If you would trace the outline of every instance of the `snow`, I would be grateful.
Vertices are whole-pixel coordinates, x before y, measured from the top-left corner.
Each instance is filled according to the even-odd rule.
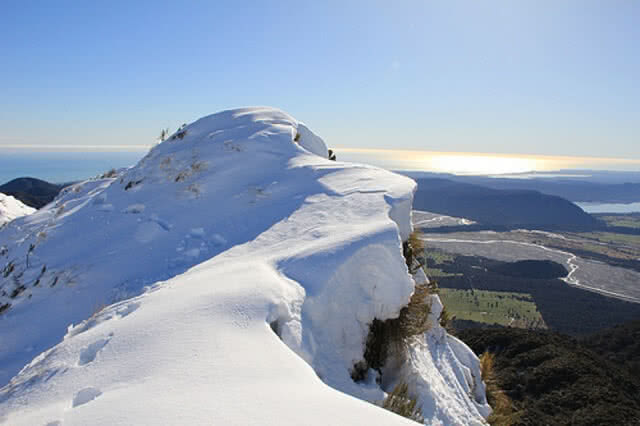
[[[10,424],[259,424],[411,424],[407,420],[365,401],[380,402],[395,382],[406,379],[422,407],[427,423],[448,425],[483,424],[488,411],[476,356],[462,343],[447,335],[437,322],[439,298],[432,297],[432,329],[412,343],[407,363],[383,373],[383,389],[373,379],[359,385],[351,380],[350,370],[362,357],[371,320],[394,318],[408,301],[415,285],[402,256],[402,242],[411,232],[410,210],[415,184],[410,179],[373,167],[328,161],[325,142],[283,111],[262,107],[226,111],[199,119],[152,149],[139,164],[111,178],[89,180],[68,188],[52,203],[34,214],[12,221],[0,231],[0,266],[11,272],[0,274],[0,306],[8,305],[0,315],[0,387],[0,420]]]
[[[36,211],[36,209],[27,206],[12,196],[0,193],[0,227],[16,218],[30,214]]]

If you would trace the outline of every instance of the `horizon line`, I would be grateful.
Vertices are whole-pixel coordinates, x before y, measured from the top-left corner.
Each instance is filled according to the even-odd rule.
[[[599,160],[611,161],[619,163],[640,163],[640,158],[630,158],[610,157],[579,155],[574,156],[568,155],[536,154],[510,153],[474,152],[458,151],[441,151],[406,149],[374,148],[361,148],[339,147],[332,148],[337,152],[354,153],[363,153],[380,154],[384,153],[411,154],[431,154],[435,156],[444,156],[448,155],[478,157],[528,158],[531,159],[550,159]],[[73,152],[139,152],[146,151],[152,148],[156,144],[142,145],[85,145],[63,144],[50,145],[46,144],[0,144],[0,150],[10,151]]]
[[[80,152],[136,152],[148,150],[154,146],[153,144],[147,145],[84,145],[62,144],[57,145],[35,144],[0,144],[0,151],[4,150],[23,151],[38,151],[42,152],[55,151]]]
[[[392,152],[399,153],[414,154],[453,155],[481,156],[490,157],[522,158],[539,159],[568,159],[591,160],[603,160],[630,163],[640,163],[640,158],[632,158],[610,157],[582,155],[577,155],[573,156],[569,155],[537,154],[513,153],[474,152],[460,151],[440,151],[426,150],[404,149],[372,148],[359,148],[335,147],[333,151],[340,152],[338,151],[353,153],[377,153],[379,154]]]

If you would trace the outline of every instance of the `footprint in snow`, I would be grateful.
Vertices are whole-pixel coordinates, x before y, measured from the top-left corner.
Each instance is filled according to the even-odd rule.
[[[78,366],[82,366],[94,361],[98,353],[106,346],[110,339],[111,339],[112,335],[109,335],[109,337],[99,340],[91,344],[81,351],[78,361]]]
[[[122,318],[126,317],[139,308],[140,304],[139,302],[131,302],[122,306],[118,306],[115,310],[111,309],[108,310],[103,313],[84,321],[78,325],[70,326],[67,331],[65,338],[75,336],[85,332],[91,329],[102,322],[109,320]],[[112,335],[108,336],[112,338]]]
[[[80,406],[92,401],[103,394],[99,389],[92,387],[87,387],[77,392],[73,399],[72,404],[72,408]]]
[[[136,302],[132,302],[120,308],[118,308],[117,312],[116,310],[118,317],[123,318],[127,316],[139,308],[140,304],[140,303]]]
[[[114,210],[114,206],[111,204],[99,204],[97,208],[98,211],[107,212],[111,212]]]
[[[134,233],[134,237],[138,242],[143,244],[148,243],[165,234],[167,230],[155,221],[149,221],[147,222],[143,222],[139,225]]]
[[[143,213],[146,207],[144,204],[133,204],[126,207],[123,211],[123,213],[132,214],[138,214]]]

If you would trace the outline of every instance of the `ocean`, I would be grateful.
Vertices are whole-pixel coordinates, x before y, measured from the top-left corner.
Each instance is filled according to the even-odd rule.
[[[127,152],[63,152],[59,151],[47,152],[36,152],[20,150],[8,151],[0,150],[0,185],[18,177],[32,177],[45,180],[54,183],[63,183],[86,179],[100,174],[113,168],[127,167],[135,164],[145,155],[147,151]]]
[[[640,212],[640,202],[621,204],[623,203],[608,203],[586,202],[574,202],[587,213],[618,213],[622,214],[631,213],[636,213]]]
[[[536,176],[549,178],[566,176],[563,174],[554,174],[551,170],[562,170],[569,173],[566,177],[582,179],[590,176],[580,174],[579,170],[604,170],[634,172],[633,176],[628,173],[623,174],[624,179],[640,179],[640,160],[580,157],[560,157],[470,153],[456,153],[421,151],[349,149],[335,149],[339,160],[359,162],[395,170],[449,173],[459,174],[500,175],[504,177],[527,178]],[[63,183],[87,179],[101,174],[113,168],[120,168],[134,165],[146,154],[147,150],[127,151],[89,151],[85,152],[49,151],[31,151],[24,149],[4,149],[0,146],[0,185],[18,177],[33,177],[56,183]],[[633,212],[640,211],[640,199],[638,203],[616,205],[580,204],[587,212]],[[605,177],[610,180],[610,175],[601,175],[599,179]]]

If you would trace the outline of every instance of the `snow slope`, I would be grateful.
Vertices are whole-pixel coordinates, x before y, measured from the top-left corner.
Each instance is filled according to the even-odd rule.
[[[301,123],[277,109],[249,108],[221,112],[198,120],[155,147],[138,164],[114,178],[87,181],[66,189],[54,202],[34,214],[15,220],[0,230],[0,310],[0,420],[10,424],[405,424],[409,421],[361,400],[380,401],[386,394],[373,380],[366,384],[353,383],[349,370],[362,358],[370,321],[396,317],[413,292],[414,280],[407,273],[400,242],[411,232],[410,211],[415,183],[410,179],[371,167],[328,161],[326,144]],[[439,300],[433,296],[432,329],[412,344],[408,358],[395,372],[384,373],[383,385],[388,391],[396,381],[407,380],[429,424],[481,424],[488,412],[476,357],[464,344],[449,336],[437,324]]]
[[[6,223],[18,217],[30,214],[36,211],[34,208],[27,206],[12,196],[6,195],[0,192],[0,227]]]

